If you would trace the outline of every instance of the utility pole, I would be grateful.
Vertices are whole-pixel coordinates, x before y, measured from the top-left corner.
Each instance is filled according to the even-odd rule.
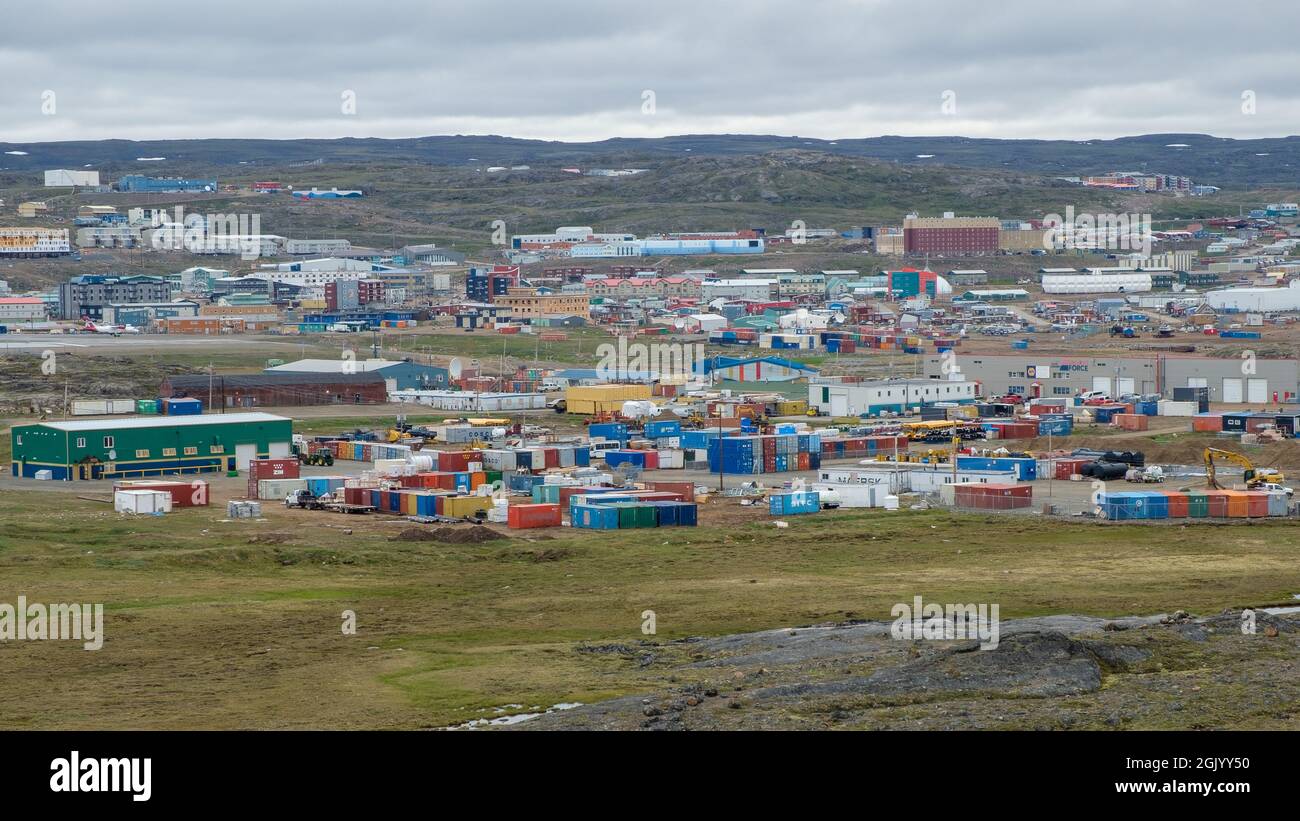
[[[718,425],[718,444],[717,448],[719,469],[719,492],[722,493],[724,489],[724,479],[725,467],[723,457],[724,450],[722,445],[723,437],[722,416],[719,408]]]
[[[208,412],[211,412],[213,397],[213,369],[211,361],[208,366],[209,384],[208,401],[207,406]]]

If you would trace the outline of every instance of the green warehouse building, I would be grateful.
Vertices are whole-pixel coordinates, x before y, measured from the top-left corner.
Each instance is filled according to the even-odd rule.
[[[15,477],[34,478],[39,471],[49,470],[53,479],[122,479],[171,474],[186,474],[247,468],[249,459],[290,456],[293,424],[289,418],[263,413],[242,413],[188,416],[46,422],[12,427],[12,472]]]

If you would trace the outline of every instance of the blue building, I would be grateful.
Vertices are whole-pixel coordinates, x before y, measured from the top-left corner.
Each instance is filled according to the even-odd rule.
[[[354,360],[334,359],[304,359],[265,369],[264,374],[304,373],[335,374],[375,373],[383,377],[389,390],[422,389],[444,389],[450,386],[450,375],[448,369],[404,360],[362,359],[358,358]]]
[[[126,175],[117,182],[115,187],[121,192],[144,193],[214,192],[218,190],[218,184],[216,179],[157,178],[142,175]]]

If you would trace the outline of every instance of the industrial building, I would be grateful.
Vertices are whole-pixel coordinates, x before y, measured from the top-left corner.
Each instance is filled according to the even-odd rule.
[[[620,258],[650,256],[762,254],[765,249],[765,241],[763,237],[729,239],[657,239],[583,243],[573,244],[568,253],[574,258]]]
[[[161,384],[160,395],[167,397],[188,397],[198,399],[206,410],[221,408],[281,407],[338,404],[384,404],[387,400],[387,384],[383,375],[377,371],[351,374],[335,373],[268,373],[252,375],[189,375],[168,377]]]
[[[358,199],[364,196],[363,190],[341,190],[335,187],[328,190],[322,190],[314,187],[305,191],[298,190],[292,192],[292,196],[297,199],[312,200]]]
[[[706,357],[699,363],[704,375],[709,375],[717,379],[740,382],[784,382],[813,377],[819,373],[818,369],[799,362],[779,357],[738,358],[719,356]]]
[[[1142,357],[1099,358],[1026,353],[1021,355],[971,355],[957,357],[961,377],[979,386],[982,396],[1013,394],[1027,397],[1066,398],[1088,391],[1101,391],[1114,397],[1130,394],[1161,394],[1170,397],[1174,388],[1209,387],[1214,402],[1264,404],[1296,401],[1300,374],[1300,363],[1292,359],[1255,359],[1252,364],[1254,373],[1243,373],[1242,359],[1166,355]],[[952,361],[941,356],[928,356],[924,363],[924,375],[936,380],[951,372]]]
[[[118,191],[134,193],[182,193],[215,192],[218,188],[217,179],[154,178],[143,175],[124,175],[115,185]]]
[[[449,371],[445,368],[403,360],[399,361],[379,359],[305,359],[265,369],[266,374],[311,373],[333,375],[355,373],[377,373],[383,378],[388,391],[415,389],[446,389],[450,383]]]
[[[251,459],[289,457],[292,438],[292,422],[288,418],[262,413],[233,414],[46,422],[12,427],[12,476],[35,479],[42,470],[53,480],[92,479],[124,479],[167,474],[182,474],[246,469]]]
[[[44,187],[98,187],[100,183],[99,171],[55,169],[44,171]]]
[[[1233,312],[1244,312],[1273,313],[1295,311],[1300,311],[1300,279],[1293,280],[1285,287],[1244,287],[1209,291],[1205,293],[1205,300],[1213,309]]]
[[[811,382],[808,387],[809,406],[824,414],[837,417],[871,415],[883,412],[901,413],[906,410],[940,402],[961,404],[973,402],[977,394],[977,385],[971,381],[927,379],[899,379],[846,383]]]
[[[351,250],[352,246],[350,241],[345,239],[286,239],[284,243],[284,253],[294,256],[305,255],[330,255]]]
[[[1136,293],[1152,291],[1153,286],[1151,274],[1142,272],[1102,273],[1044,273],[1041,278],[1043,291],[1048,294]]]
[[[198,316],[200,304],[191,300],[178,300],[171,302],[149,303],[129,303],[123,304],[111,303],[103,307],[102,313],[103,321],[108,324],[130,324],[144,329],[154,319],[168,319],[191,318]]]
[[[85,316],[97,321],[103,320],[105,307],[111,304],[122,305],[133,303],[163,303],[169,301],[171,293],[169,284],[162,277],[140,276],[81,275],[59,285],[59,316],[63,319],[78,319]]]

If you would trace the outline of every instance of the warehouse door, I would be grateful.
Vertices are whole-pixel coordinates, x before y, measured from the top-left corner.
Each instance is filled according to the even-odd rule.
[[[1268,386],[1267,379],[1261,378],[1251,378],[1247,380],[1247,401],[1251,403],[1268,403]]]
[[[1092,377],[1092,390],[1103,392],[1109,395],[1111,390],[1111,381],[1109,377]]]
[[[249,466],[249,462],[257,457],[257,448],[255,444],[238,444],[236,447],[236,469],[242,471],[247,470]]]
[[[1135,379],[1131,378],[1117,377],[1116,381],[1117,385],[1117,392],[1120,396],[1133,394],[1136,392]]]
[[[1223,392],[1222,401],[1226,403],[1241,403],[1243,399],[1241,378],[1223,378]]]
[[[1208,387],[1208,378],[1202,377],[1188,377],[1187,382],[1187,387],[1192,388],[1201,388]]]
[[[831,397],[830,406],[831,404],[831,415],[838,417],[849,416],[847,396],[843,395],[836,395]]]
[[[290,454],[290,445],[286,442],[272,442],[269,446],[269,454],[270,458],[287,458]]]

